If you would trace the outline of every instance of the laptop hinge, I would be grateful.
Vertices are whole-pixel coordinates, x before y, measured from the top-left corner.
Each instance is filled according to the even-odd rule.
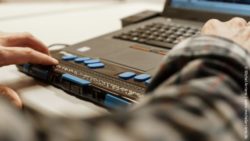
[[[122,27],[124,27],[134,24],[150,19],[161,15],[161,13],[157,11],[146,10],[135,14],[121,19]]]

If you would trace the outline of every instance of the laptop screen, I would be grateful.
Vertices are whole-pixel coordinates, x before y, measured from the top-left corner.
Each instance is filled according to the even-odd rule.
[[[171,3],[171,7],[185,9],[197,10],[201,10],[213,12],[217,12],[233,14],[239,15],[250,16],[250,0],[172,0]]]

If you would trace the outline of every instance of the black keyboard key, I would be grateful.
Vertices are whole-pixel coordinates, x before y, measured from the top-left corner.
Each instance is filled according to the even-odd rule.
[[[161,41],[165,40],[161,37],[156,38],[157,41]]]
[[[180,42],[177,38],[177,40],[173,41],[173,44],[178,44]]]
[[[155,27],[153,27],[149,29],[151,32],[157,31],[159,29]]]
[[[186,29],[182,27],[183,28],[179,28],[178,31],[181,32],[185,32],[186,30]]]
[[[173,27],[170,28],[170,30],[175,31],[179,30],[178,29],[178,28],[173,26]]]
[[[163,24],[161,23],[157,23],[153,25],[155,26],[153,27],[159,28],[163,26]]]
[[[155,38],[155,36],[152,36],[152,35],[147,38],[150,40],[156,39]]]
[[[173,35],[168,36],[168,38],[175,39],[177,38],[177,35],[171,34]]]
[[[188,37],[192,36],[192,34],[190,33],[185,33],[181,36]]]
[[[167,31],[163,28],[162,28],[158,30],[160,31],[158,32],[163,33]]]
[[[191,29],[190,29],[185,32],[187,33],[194,34],[198,31]]]
[[[184,34],[182,33],[184,32],[177,31],[179,32],[175,32],[175,35],[179,36]]]
[[[150,30],[146,30],[148,31],[143,32],[148,35],[152,33],[151,32]]]
[[[153,32],[154,37],[155,36],[159,36],[161,34],[158,32]]]
[[[169,35],[165,33],[164,33],[163,32],[160,36],[164,38],[165,38]]]
[[[129,39],[129,36],[123,35],[124,36],[121,36],[119,37],[126,40]]]
[[[164,42],[171,43],[173,42],[173,39],[169,38],[168,38],[164,40]]]
[[[137,37],[133,37],[132,40],[134,41],[138,41],[140,39]]]
[[[140,37],[143,38],[147,38],[149,36],[145,34],[141,34]]]
[[[135,36],[139,36],[139,33],[135,32],[130,35],[134,37]]]
[[[114,37],[115,38],[137,42],[166,48],[171,48],[176,44],[180,42],[184,39],[195,35],[199,33],[199,29],[192,27],[180,25],[178,25],[174,23],[167,24],[159,23],[153,23],[142,27],[138,28]]]
[[[142,32],[147,29],[144,27],[139,27],[138,29],[137,27],[137,32]]]
[[[167,30],[165,33],[169,35],[170,34],[174,33],[176,31],[171,30]]]

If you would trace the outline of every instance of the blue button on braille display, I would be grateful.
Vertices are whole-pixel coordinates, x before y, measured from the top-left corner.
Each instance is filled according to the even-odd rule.
[[[119,77],[122,79],[127,80],[134,77],[136,74],[137,73],[131,72],[125,72],[120,74],[119,73]]]
[[[67,61],[71,61],[77,58],[77,56],[73,55],[64,55],[62,58],[62,60]]]
[[[123,106],[126,106],[131,104],[130,102],[126,100],[115,96],[110,94],[108,94],[105,96],[104,105],[106,106],[113,109]]]
[[[147,79],[149,80],[145,81],[145,85],[147,86],[151,83],[152,79]]]
[[[87,66],[92,69],[103,68],[105,65],[102,63],[94,63],[92,64],[88,64]]]
[[[62,75],[62,79],[65,80],[70,81],[72,83],[79,84],[77,85],[83,86],[87,86],[91,83],[89,81],[79,78],[70,74],[66,74],[68,73]]]
[[[76,58],[74,61],[77,63],[82,63],[87,60],[88,60],[92,59],[88,57],[79,57],[81,58]]]
[[[91,64],[96,63],[100,63],[100,60],[98,59],[89,59],[91,60],[86,60],[85,59],[84,64]]]
[[[151,78],[152,77],[148,74],[140,74],[136,76],[135,75],[134,80],[137,81],[142,82],[147,80]]]

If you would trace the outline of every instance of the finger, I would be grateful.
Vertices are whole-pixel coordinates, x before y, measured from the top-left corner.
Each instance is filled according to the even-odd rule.
[[[216,19],[211,19],[207,21],[203,26],[201,30],[201,33],[204,34],[214,34],[214,31],[223,24],[222,23],[222,22]]]
[[[250,26],[250,20],[247,24],[247,26]]]
[[[29,48],[11,47],[13,48],[1,47],[0,48],[0,66],[8,65],[13,64],[22,64],[27,63],[38,64],[49,65],[53,65],[58,64],[58,61],[55,59],[47,55]]]
[[[203,27],[208,27],[216,25],[220,25],[222,22],[220,20],[216,19],[211,19],[209,20],[205,23]]]
[[[49,54],[48,48],[39,40],[29,33],[10,33],[8,34],[2,34],[2,36],[0,36],[0,38],[2,37],[4,41],[3,42],[3,46],[9,46],[14,47],[16,46],[29,47],[40,52],[47,54]]]
[[[10,100],[13,104],[20,108],[22,107],[22,102],[19,96],[15,91],[8,87],[0,85],[0,95],[4,96],[5,97]]]
[[[250,26],[248,26],[244,27],[241,31],[241,38],[246,40],[250,40]]]
[[[244,27],[241,33],[241,37],[240,35],[241,40],[246,41],[248,42],[246,43],[250,42],[250,26],[246,26],[245,29]]]
[[[241,28],[246,26],[247,25],[247,21],[245,19],[237,17],[233,18],[230,20],[226,22],[224,22],[228,25],[233,27],[234,28]]]
[[[239,31],[239,35],[238,33],[237,35],[233,40],[241,45],[247,49],[250,50],[250,26],[247,26],[243,28]]]

